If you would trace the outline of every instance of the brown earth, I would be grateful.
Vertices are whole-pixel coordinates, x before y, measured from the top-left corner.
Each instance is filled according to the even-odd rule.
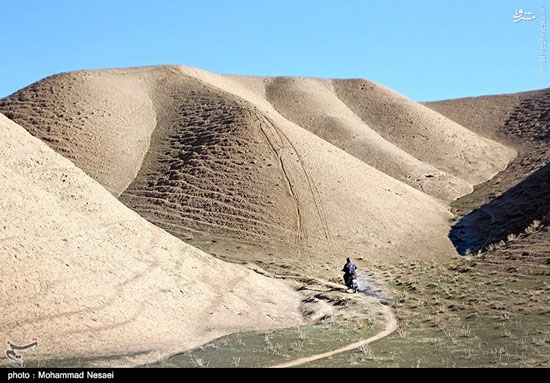
[[[445,201],[471,191],[473,184],[490,178],[515,156],[515,151],[471,132],[431,110],[381,87],[374,87],[374,95],[381,93],[377,118],[366,123],[357,113],[362,97],[368,104],[373,97],[362,79],[349,82],[308,79],[278,79],[215,75],[189,67],[150,67],[132,69],[75,72],[49,77],[0,101],[0,110],[69,159],[145,218],[180,238],[218,255],[241,259],[270,260],[277,257],[301,263],[317,264],[322,260],[340,262],[344,256],[362,257],[373,262],[386,262],[403,257],[448,257],[455,253],[447,235],[450,216]],[[398,116],[405,107],[412,120],[422,122],[422,127],[416,129],[432,136],[428,144],[423,138],[404,140],[399,135],[410,134]],[[395,125],[392,134],[380,133]]]
[[[7,312],[1,324],[8,337],[24,340],[38,334],[48,357],[63,358],[81,355],[126,355],[129,366],[137,362],[128,353],[144,353],[141,359],[191,348],[223,334],[249,328],[291,326],[304,320],[302,297],[286,284],[257,275],[249,269],[216,260],[188,243],[220,258],[288,269],[288,273],[306,274],[339,265],[347,255],[375,266],[420,258],[429,261],[447,259],[469,247],[474,250],[513,234],[517,236],[498,249],[502,257],[480,259],[479,265],[490,268],[508,258],[536,266],[537,272],[545,272],[548,262],[548,174],[547,157],[549,91],[419,104],[368,80],[333,80],[216,75],[189,67],[163,66],[127,69],[72,72],[49,77],[0,100],[0,118],[3,140],[0,145],[2,212],[7,218],[0,231],[0,253],[6,277],[0,284],[0,292]],[[453,212],[463,218],[449,234]]]
[[[38,354],[25,353],[24,360],[73,359],[90,356],[100,357],[123,356],[116,365],[129,365],[153,361],[181,350],[194,347],[228,333],[244,330],[284,327],[303,322],[301,296],[289,285],[277,280],[264,277],[244,267],[223,262],[188,245],[148,222],[126,207],[78,168],[13,122],[0,115],[0,187],[2,218],[0,229],[0,266],[2,273],[0,296],[2,307],[0,338],[18,345],[30,343],[33,337],[39,337]]]
[[[501,266],[515,272],[520,271],[538,273],[546,273],[550,262],[550,234],[549,230],[550,196],[550,117],[550,89],[513,94],[459,99],[428,103],[426,105],[474,131],[513,147],[518,151],[518,156],[507,168],[485,183],[478,185],[473,193],[458,200],[453,205],[457,215],[462,218],[454,227],[450,235],[463,253],[469,248],[474,252],[490,248],[497,257],[491,257],[490,267]]]

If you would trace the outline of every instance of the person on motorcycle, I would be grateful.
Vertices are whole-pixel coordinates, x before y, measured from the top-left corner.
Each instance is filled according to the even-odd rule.
[[[350,281],[352,277],[353,276],[357,277],[357,273],[356,272],[357,268],[356,264],[352,262],[350,258],[347,258],[347,262],[344,266],[342,270],[344,273],[344,279],[346,287],[350,287]]]

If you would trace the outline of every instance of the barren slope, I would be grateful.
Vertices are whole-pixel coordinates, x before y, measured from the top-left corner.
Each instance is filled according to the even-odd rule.
[[[391,176],[430,195],[450,201],[470,192],[474,184],[485,181],[504,168],[509,161],[515,157],[515,151],[494,141],[483,138],[439,114],[378,84],[365,80],[327,80],[307,78],[268,78],[244,76],[229,76],[236,82],[245,86],[258,97],[263,98],[271,104],[275,110],[287,119],[308,130],[366,163]]]
[[[291,245],[301,239],[301,222],[288,175],[279,158],[275,147],[277,143],[266,120],[243,102],[235,99],[190,77],[168,73],[166,79],[157,82],[154,88],[155,105],[159,117],[157,129],[154,134],[152,144],[139,175],[121,197],[123,202],[149,220],[186,239],[192,239],[197,236],[209,238],[226,234],[240,238],[243,242],[262,240],[269,235],[271,240]]]
[[[336,95],[332,81],[328,80],[285,78],[277,78],[269,81],[266,85],[266,95],[268,100],[282,115],[366,163],[387,174],[397,179],[429,194],[447,200],[451,200],[470,191],[472,187],[470,183],[453,175],[442,171],[418,159],[387,141],[350,110]]]
[[[459,215],[464,217],[450,234],[460,251],[483,249],[489,244],[507,240],[509,235],[520,235],[536,220],[548,225],[550,210],[550,116],[550,90],[544,90],[514,94],[450,100],[425,104],[473,130],[517,148],[519,155],[506,169],[487,182],[478,186],[473,193],[458,200],[454,205]],[[550,262],[550,240],[548,227],[536,235],[520,238],[502,247],[499,251],[509,260],[517,260],[524,264]]]
[[[49,146],[69,159],[113,193],[118,196],[136,176],[148,147],[150,136],[156,126],[156,115],[152,107],[148,89],[151,82],[146,71],[134,68],[129,76],[125,71],[106,71],[66,73],[46,78],[0,101],[0,111],[23,126],[33,135],[47,142]]]
[[[164,195],[161,199],[151,198],[147,203],[156,210],[152,215],[148,212],[142,213],[149,219],[183,237],[222,238],[224,246],[230,248],[241,242],[271,249],[290,257],[312,261],[312,257],[341,257],[345,254],[377,258],[406,256],[410,249],[424,247],[426,256],[449,254],[448,244],[445,240],[426,243],[414,226],[416,220],[424,222],[424,228],[440,238],[448,215],[443,205],[370,167],[284,118],[233,80],[184,67],[167,69],[166,80],[159,83],[155,95],[160,124],[156,133],[166,138],[155,138],[141,173],[121,199],[138,212],[144,204],[136,200],[136,195],[156,197],[151,194],[152,188]],[[167,200],[179,200],[180,206],[174,204],[171,217],[162,217]],[[174,174],[172,181],[157,182],[160,176],[167,173]],[[183,225],[174,228],[178,218]],[[194,160],[182,161],[184,156]],[[171,142],[169,151],[164,145]]]
[[[144,363],[164,355],[196,346],[224,334],[241,330],[294,325],[301,322],[300,296],[284,283],[263,277],[243,267],[222,262],[184,243],[143,219],[125,207],[104,189],[66,159],[56,153],[15,123],[0,115],[0,204],[2,215],[0,230],[0,299],[3,305],[0,320],[0,337],[16,344],[27,344],[33,336],[39,338],[39,354],[41,358],[78,358],[147,353],[140,358],[127,358],[114,364]],[[29,351],[24,357],[28,360],[34,355]]]
[[[487,139],[438,113],[379,84],[366,80],[333,80],[336,95],[355,113],[373,129],[389,141],[419,159],[441,170],[465,180],[474,185],[488,180],[505,167],[516,155],[514,150],[492,140]]]
[[[151,67],[135,69],[76,72],[47,78],[0,101],[0,109],[107,187],[128,206],[150,221],[179,237],[207,249],[242,259],[244,253],[252,253],[258,258],[281,257],[316,264],[321,260],[355,256],[386,262],[399,257],[452,255],[454,250],[447,236],[449,211],[443,202],[408,185],[448,200],[470,190],[472,183],[485,179],[504,166],[513,152],[500,145],[467,132],[457,124],[438,125],[434,121],[426,129],[439,132],[431,144],[406,146],[390,134],[382,134],[387,124],[374,128],[360,119],[354,111],[337,97],[331,81],[305,80],[296,81],[216,75],[189,67]],[[96,123],[87,117],[103,104],[113,105]],[[64,112],[71,123],[56,125],[55,118],[40,120],[41,115],[54,116]],[[133,107],[144,110],[145,101],[156,126],[151,128],[151,119],[132,113]],[[116,100],[128,92],[139,99],[119,107]],[[59,97],[47,89],[68,89],[68,84],[80,87]],[[112,133],[117,121],[126,121],[123,137]],[[296,94],[303,102],[302,111],[290,106]],[[112,170],[120,167],[126,167],[124,182]],[[421,106],[419,115],[428,111],[433,118],[445,119]],[[83,88],[95,96],[86,99],[80,94]],[[435,155],[430,157],[426,154],[433,146]],[[289,83],[295,83],[289,95]],[[482,154],[489,159],[482,164]],[[336,134],[327,134],[334,127]],[[418,117],[422,123],[428,117]]]

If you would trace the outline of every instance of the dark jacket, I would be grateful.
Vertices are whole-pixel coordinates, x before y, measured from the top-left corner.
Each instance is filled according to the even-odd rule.
[[[356,275],[357,265],[354,263],[350,261],[345,264],[342,270],[346,275]]]

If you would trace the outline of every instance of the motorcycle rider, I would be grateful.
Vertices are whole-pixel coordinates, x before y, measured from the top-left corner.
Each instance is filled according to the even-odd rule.
[[[351,260],[348,256],[347,261],[342,270],[344,273],[344,279],[346,287],[350,287],[350,281],[352,277],[353,276],[357,277],[357,272],[356,274],[357,266],[357,265],[351,261]]]

